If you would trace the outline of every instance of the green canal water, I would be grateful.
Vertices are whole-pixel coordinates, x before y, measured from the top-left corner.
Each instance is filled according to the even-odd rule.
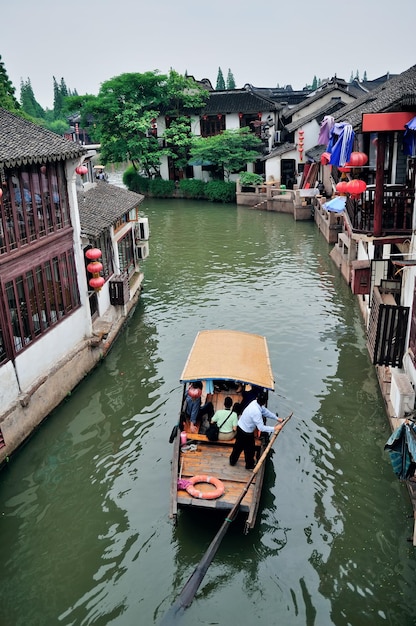
[[[266,335],[277,386],[268,406],[283,416],[295,413],[278,440],[267,467],[265,488],[256,528],[245,537],[239,520],[230,528],[193,602],[180,619],[182,625],[355,626],[368,625],[410,626],[416,624],[416,551],[408,541],[413,529],[410,503],[404,486],[395,478],[384,445],[390,433],[376,379],[365,346],[364,330],[357,303],[329,257],[329,248],[312,222],[297,223],[289,216],[201,202],[145,201],[142,208],[151,225],[150,256],[144,263],[145,281],[141,302],[104,362],[90,374],[12,459],[0,476],[0,625],[5,626],[150,626],[161,622],[215,534],[223,518],[181,511],[176,529],[168,518],[171,447],[168,439],[177,418],[181,395],[179,377],[197,330],[211,328],[239,329]]]

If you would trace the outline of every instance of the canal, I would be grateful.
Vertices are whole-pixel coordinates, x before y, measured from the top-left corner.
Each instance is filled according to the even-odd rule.
[[[150,255],[144,263],[145,279],[142,299],[108,356],[50,416],[1,473],[0,625],[9,626],[148,626],[159,623],[180,592],[223,520],[181,511],[176,529],[168,518],[171,447],[168,440],[177,418],[181,395],[179,377],[197,330],[209,328],[232,328],[266,335],[277,388],[268,405],[282,416],[295,412],[279,438],[267,467],[265,490],[255,530],[245,537],[238,521],[230,528],[190,608],[185,611],[180,624],[316,626],[415,625],[416,553],[408,539],[412,533],[411,506],[404,486],[395,479],[384,445],[390,432],[375,374],[369,359],[358,304],[328,256],[330,249],[312,222],[295,222],[290,216],[216,204],[149,200],[142,205],[151,225]]]

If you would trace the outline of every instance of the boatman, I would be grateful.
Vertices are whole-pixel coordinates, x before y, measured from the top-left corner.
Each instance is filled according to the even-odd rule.
[[[262,391],[258,393],[257,398],[250,403],[244,410],[239,420],[237,427],[236,439],[229,459],[230,465],[235,466],[242,451],[244,451],[245,463],[246,469],[251,470],[255,468],[255,438],[254,433],[256,429],[262,432],[273,433],[278,431],[281,427],[280,422],[283,422],[282,418],[268,410],[265,405],[267,400],[267,395]],[[275,426],[268,426],[264,424],[263,417],[273,419],[280,423]]]

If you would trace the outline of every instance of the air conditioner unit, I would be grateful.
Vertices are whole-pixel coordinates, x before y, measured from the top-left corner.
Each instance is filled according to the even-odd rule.
[[[149,238],[149,227],[148,218],[139,218],[138,222],[135,225],[135,236],[136,240],[148,240]]]
[[[402,373],[392,370],[391,378],[390,399],[396,417],[403,418],[407,414],[413,411],[415,407],[415,391],[408,377],[405,373]]]
[[[136,243],[137,257],[140,259],[145,259],[148,257],[149,253],[149,245],[147,241],[138,241],[140,242]]]

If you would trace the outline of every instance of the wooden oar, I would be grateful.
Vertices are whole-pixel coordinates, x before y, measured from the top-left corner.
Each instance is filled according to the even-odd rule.
[[[179,596],[162,621],[160,625],[172,623],[173,617],[183,610],[190,606],[197,591],[217,551],[222,540],[228,529],[230,524],[237,515],[240,505],[250,486],[273,445],[280,432],[293,415],[293,411],[280,425],[280,429],[272,435],[268,444],[252,472],[249,478],[232,509],[225,519],[222,525],[206,551],[204,555],[184,586]]]

